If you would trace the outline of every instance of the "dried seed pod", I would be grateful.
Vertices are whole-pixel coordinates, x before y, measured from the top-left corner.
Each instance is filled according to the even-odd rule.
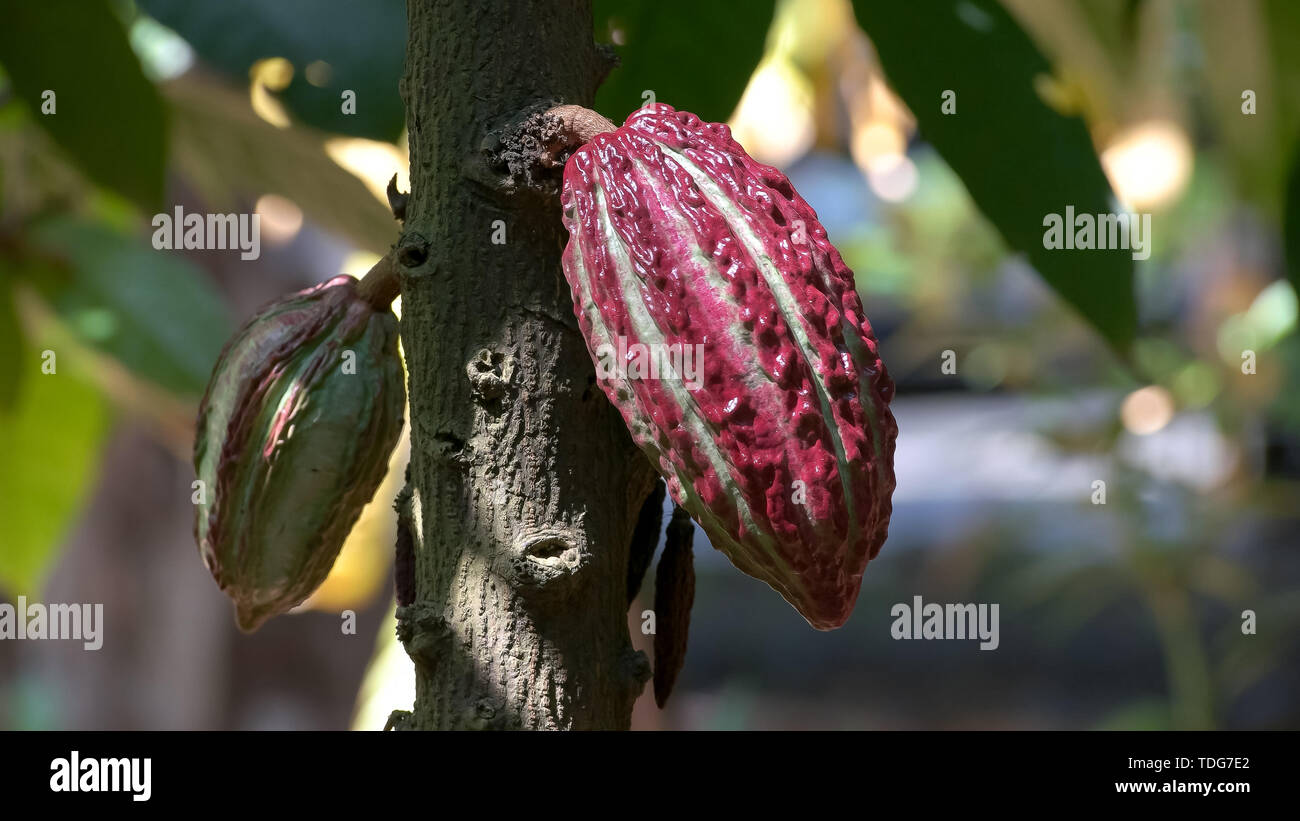
[[[691,610],[693,605],[695,586],[692,545],[694,530],[689,514],[680,507],[675,507],[667,529],[664,549],[656,569],[655,592],[654,691],[656,703],[660,708],[664,707],[684,662],[686,654]]]
[[[737,568],[773,586],[817,629],[833,629],[847,620],[860,589],[862,572],[886,539],[894,483],[893,456],[897,428],[888,406],[894,390],[848,270],[810,207],[778,170],[753,162],[723,124],[705,123],[691,114],[658,103],[635,111],[621,128],[594,137],[566,163],[562,201],[570,238],[562,260],[579,322],[605,393],[618,408],[634,438],[666,480],[674,501],[686,508]]]
[[[627,584],[628,605],[630,606],[640,591],[645,574],[651,562],[658,543],[662,521],[663,504],[666,491],[663,481],[656,480],[654,487],[645,500],[635,526],[629,549]]]
[[[222,590],[234,600],[239,628],[251,632],[271,617],[302,603],[324,580],[353,524],[379,487],[402,426],[404,378],[397,346],[397,322],[390,310],[367,301],[354,277],[341,276],[268,305],[237,332],[220,355],[200,408],[194,452],[195,471],[207,490],[197,510],[195,533],[201,556]]]

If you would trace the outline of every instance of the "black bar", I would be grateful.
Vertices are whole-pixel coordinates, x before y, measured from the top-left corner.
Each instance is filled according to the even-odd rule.
[[[791,801],[813,815],[845,801],[866,817],[888,806],[1039,809],[1094,806],[1234,809],[1258,800],[1282,806],[1294,795],[1295,733],[990,732],[700,733],[591,733],[583,734],[263,733],[57,732],[3,734],[2,779],[5,805],[112,807],[130,812],[146,808],[336,810],[347,806],[403,814],[428,801],[423,813],[451,810],[473,795],[496,795],[501,805],[590,799],[596,804],[609,789],[690,806],[694,796],[715,796],[733,806]],[[130,786],[116,792],[52,791],[52,779],[69,770],[75,750],[82,778],[88,778],[87,759],[96,759],[95,773],[104,774],[103,759],[137,759],[140,777],[149,758],[149,799],[135,801]],[[1155,792],[1134,795],[1121,785],[1153,785]],[[1185,789],[1191,783],[1212,785],[1208,796]]]

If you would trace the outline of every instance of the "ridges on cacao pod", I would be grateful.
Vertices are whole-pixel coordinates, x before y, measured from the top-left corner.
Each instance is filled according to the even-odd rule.
[[[854,285],[853,278],[811,208],[778,170],[752,161],[724,124],[707,123],[663,104],[653,104],[634,112],[620,129],[597,135],[568,159],[561,198],[570,238],[562,260],[576,312],[603,390],[620,412],[634,438],[665,478],[674,500],[687,510],[738,569],[774,587],[817,629],[833,629],[848,619],[860,587],[862,572],[886,539],[894,486],[893,457],[897,426],[888,407],[894,389]],[[652,379],[657,363],[667,363],[667,375]]]
[[[397,320],[387,306],[393,297],[391,287],[359,289],[353,276],[339,276],[268,305],[238,330],[220,355],[200,407],[194,452],[195,471],[205,487],[197,509],[195,534],[201,556],[222,590],[234,600],[239,627],[247,632],[305,600],[324,580],[355,521],[382,481],[403,423],[404,377],[398,347]]]

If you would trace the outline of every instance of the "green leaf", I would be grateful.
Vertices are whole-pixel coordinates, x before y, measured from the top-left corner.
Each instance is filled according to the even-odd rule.
[[[407,25],[404,0],[373,0],[341,4],[312,0],[222,0],[218,2],[195,2],[191,0],[138,0],[144,11],[188,41],[205,63],[239,83],[247,85],[250,67],[258,60],[274,57],[286,58],[295,68],[291,83],[276,95],[305,123],[328,131],[389,141],[397,140],[405,124],[405,109],[397,87],[403,72]],[[345,89],[356,92],[356,114],[343,114],[341,94]],[[313,85],[307,78],[306,67],[319,61],[329,67],[312,77],[322,85]]]
[[[159,209],[163,194],[165,159],[165,117],[163,104],[155,88],[145,77],[119,20],[104,0],[41,0],[41,2],[5,2],[0,27],[0,63],[8,74],[16,95],[29,105],[33,117],[93,181],[123,195],[151,214]],[[54,91],[54,113],[42,113],[44,92]]]
[[[1138,327],[1131,250],[1050,250],[1044,248],[1044,220],[1050,213],[1064,216],[1067,205],[1077,214],[1112,213],[1112,193],[1082,120],[1059,114],[1041,99],[1034,85],[1051,76],[1051,67],[1007,13],[992,0],[934,0],[906,3],[854,0],[855,14],[877,49],[888,79],[916,116],[921,135],[934,146],[962,180],[976,204],[1012,247],[1025,253],[1043,278],[1126,358]],[[940,107],[945,89],[956,92],[956,114],[943,114]]]
[[[621,61],[598,90],[595,108],[618,124],[645,102],[643,91],[654,91],[656,101],[693,113],[707,121],[725,121],[734,110],[764,50],[766,35],[773,18],[774,0],[595,0],[593,6],[595,39],[602,43],[622,42],[615,47]]]
[[[20,366],[24,356],[24,350],[22,333],[14,302],[13,281],[10,276],[0,273],[0,414],[12,410],[16,403],[21,390],[22,374]]]
[[[66,269],[25,273],[79,340],[111,355],[133,372],[173,392],[184,395],[201,395],[212,367],[232,327],[220,294],[209,284],[202,273],[174,251],[157,251],[137,238],[99,224],[69,217],[56,217],[36,225],[31,232],[32,245],[67,263]]]
[[[97,472],[101,447],[109,426],[107,406],[97,390],[78,376],[58,344],[42,339],[43,345],[22,357],[23,393],[13,410],[0,413],[0,516],[4,531],[0,544],[0,585],[13,595],[38,595],[48,570]],[[53,374],[42,373],[42,349],[54,350],[56,370]]]

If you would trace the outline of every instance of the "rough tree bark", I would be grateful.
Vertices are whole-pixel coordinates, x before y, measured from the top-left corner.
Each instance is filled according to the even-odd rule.
[[[409,370],[412,457],[398,511],[414,558],[407,603],[399,609],[399,634],[418,669],[414,713],[397,717],[394,726],[419,729],[626,729],[633,703],[650,673],[645,655],[632,650],[626,618],[628,542],[639,510],[654,474],[598,388],[559,268],[563,243],[556,170],[536,161],[548,121],[536,114],[559,102],[589,105],[608,62],[594,46],[588,0],[408,0],[409,37],[402,91],[409,115],[411,190],[397,252],[403,299],[402,337]]]

